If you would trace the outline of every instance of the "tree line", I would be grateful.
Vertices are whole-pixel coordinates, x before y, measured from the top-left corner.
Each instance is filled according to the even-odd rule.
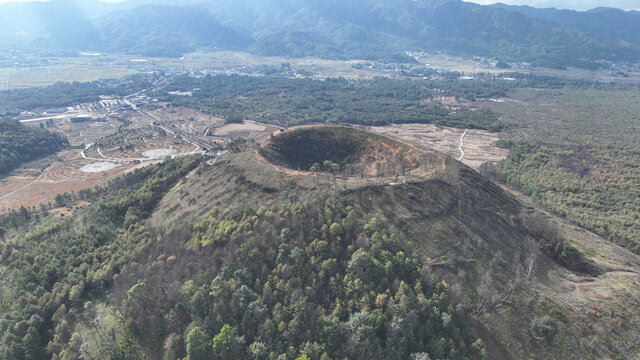
[[[29,161],[54,153],[60,150],[69,143],[66,138],[58,133],[52,132],[42,129],[29,127],[21,124],[16,120],[0,119],[0,175],[6,174],[19,166],[23,163]]]

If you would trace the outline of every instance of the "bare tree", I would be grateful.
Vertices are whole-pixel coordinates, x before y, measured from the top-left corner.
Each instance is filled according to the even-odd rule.
[[[315,163],[310,167],[310,170],[313,174],[314,189],[318,187],[318,174],[320,167],[321,166],[317,163]]]
[[[339,170],[339,164],[335,163],[331,163],[331,171],[333,176],[334,184],[334,188],[337,189],[337,177]]]
[[[402,175],[405,175],[405,160],[404,153],[401,151],[398,156],[399,157],[400,169],[402,173]]]

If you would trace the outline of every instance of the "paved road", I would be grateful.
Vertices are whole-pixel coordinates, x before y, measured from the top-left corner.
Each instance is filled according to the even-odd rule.
[[[90,114],[88,113],[64,113],[66,114],[52,116],[29,119],[19,120],[19,122],[24,123],[39,121],[51,119],[60,119],[70,117],[77,117],[90,116]]]
[[[159,127],[165,131],[175,136],[179,136],[185,141],[195,146],[201,147],[202,148],[209,146],[198,139],[193,138],[189,135],[181,132],[177,129],[173,129],[168,127],[164,125],[164,123],[161,119],[154,115],[146,111],[144,111],[137,109],[138,113],[151,120],[152,126],[154,121],[155,121],[157,125],[153,125]]]

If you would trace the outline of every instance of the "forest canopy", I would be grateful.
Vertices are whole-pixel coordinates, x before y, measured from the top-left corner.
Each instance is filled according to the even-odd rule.
[[[380,78],[368,81],[351,81],[344,79],[329,79],[322,81],[307,79],[293,79],[282,77],[266,77],[222,76],[195,78],[185,76],[176,79],[165,91],[177,90],[190,91],[195,88],[200,89],[188,97],[163,94],[174,105],[191,107],[216,116],[232,119],[252,120],[284,126],[315,123],[372,125],[379,126],[395,123],[431,123],[448,126],[465,127],[497,131],[503,130],[506,124],[500,121],[497,114],[489,111],[450,110],[441,105],[424,101],[438,93],[429,82]],[[451,93],[460,94],[465,87],[451,85]],[[472,96],[476,93],[474,88],[466,88],[467,93]]]
[[[58,151],[68,144],[66,138],[59,134],[40,129],[29,127],[21,124],[16,120],[4,120],[0,119],[0,176],[8,173],[25,162],[29,161],[54,153]]]

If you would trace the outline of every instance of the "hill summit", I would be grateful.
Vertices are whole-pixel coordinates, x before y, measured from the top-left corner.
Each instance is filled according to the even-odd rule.
[[[314,126],[279,131],[255,140],[239,139],[230,144],[231,151],[217,159],[180,158],[143,168],[111,183],[94,204],[64,219],[39,218],[29,232],[0,247],[3,263],[1,274],[0,294],[15,300],[2,308],[0,353],[7,359],[34,357],[74,358],[104,354],[123,359],[157,358],[296,359],[352,358],[439,359],[592,358],[624,350],[621,335],[635,336],[640,320],[627,310],[635,308],[640,285],[633,278],[640,267],[639,257],[527,205],[466,166],[446,156],[358,128]],[[378,162],[385,174],[348,168],[375,169]],[[312,171],[321,161],[330,167]]]

